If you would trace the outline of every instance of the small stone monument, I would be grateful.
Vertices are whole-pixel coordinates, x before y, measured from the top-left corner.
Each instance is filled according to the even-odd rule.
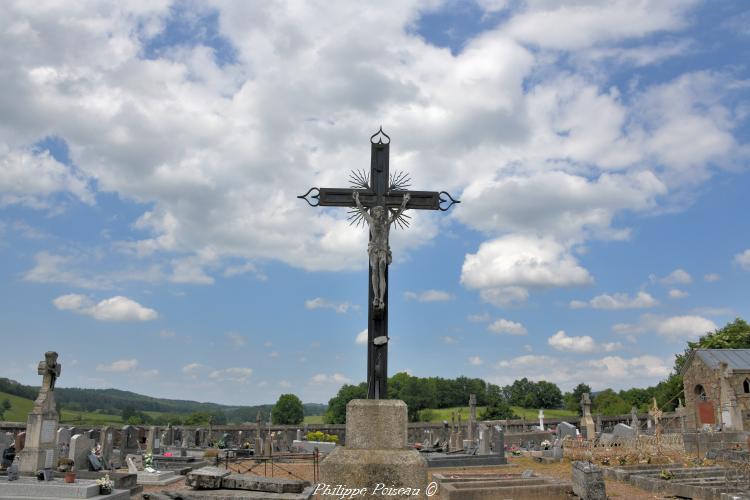
[[[71,439],[69,453],[69,458],[74,461],[75,470],[89,470],[88,461],[88,456],[91,452],[92,448],[94,447],[95,441],[83,434],[76,434]]]
[[[476,428],[477,424],[476,413],[476,404],[477,406],[476,394],[470,394],[469,400],[470,414],[470,418],[468,428],[467,439],[473,443],[477,439]]]
[[[584,437],[589,440],[593,440],[596,435],[595,425],[591,413],[591,402],[589,393],[583,393],[581,398],[582,414],[580,427],[584,434]]]
[[[42,469],[56,467],[59,449],[55,439],[59,422],[59,416],[56,409],[54,394],[55,383],[61,372],[61,365],[57,363],[58,353],[50,351],[45,353],[45,359],[38,364],[38,374],[43,376],[42,386],[33,408],[29,414],[27,421],[25,446],[17,459],[19,463],[19,473],[24,474],[33,474]]]
[[[492,450],[494,454],[504,456],[505,451],[504,432],[502,428],[498,425],[494,426],[494,431],[492,435]]]
[[[153,454],[160,454],[160,440],[159,427],[155,426],[150,426],[148,431],[146,451]]]
[[[100,434],[101,459],[104,467],[107,468],[114,468],[113,459],[113,451],[114,431],[112,426],[105,426]]]
[[[573,492],[583,500],[607,500],[605,488],[605,484],[602,470],[596,465],[589,462],[577,461],[572,463],[572,474]]]
[[[366,488],[372,492],[378,483],[385,483],[388,488],[419,488],[423,493],[427,485],[427,463],[418,451],[407,447],[407,406],[403,401],[382,399],[378,400],[354,399],[347,404],[346,427],[346,447],[337,446],[320,464],[320,482],[333,485],[338,484],[350,485],[357,488]]]
[[[490,444],[490,430],[484,424],[480,424],[478,428],[478,437],[479,441],[478,454],[481,455],[487,455],[491,453]]]
[[[544,423],[544,410],[542,409],[540,409],[538,414],[539,422],[539,430],[543,431],[545,430]]]
[[[683,406],[681,398],[678,398],[678,405],[675,410],[675,415],[680,419],[681,432],[686,432],[686,423],[687,411],[685,407]]]

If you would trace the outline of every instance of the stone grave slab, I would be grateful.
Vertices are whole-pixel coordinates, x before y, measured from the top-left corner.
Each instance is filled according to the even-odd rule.
[[[156,471],[152,472],[146,471],[137,471],[137,484],[144,486],[165,486],[182,480],[184,478],[175,471]]]
[[[328,442],[306,441],[294,440],[292,445],[293,449],[301,450],[307,453],[312,453],[316,447],[321,454],[325,454],[329,453],[335,449],[336,445],[335,443]]]
[[[522,474],[503,474],[452,473],[448,474],[433,474],[432,479],[438,483],[438,491],[442,500],[475,500],[496,499],[531,500],[547,499],[552,500],[569,500],[573,492],[573,487],[571,482],[544,476],[538,476],[522,477]]]
[[[74,483],[66,483],[61,479],[56,478],[47,482],[41,482],[33,477],[22,476],[16,481],[4,483],[0,487],[0,499],[58,500],[65,499],[130,500],[130,490],[115,490],[109,495],[99,495],[99,485],[93,480],[78,480]]]
[[[301,493],[286,493],[278,494],[274,493],[240,490],[206,490],[183,492],[171,492],[165,491],[158,493],[143,493],[143,500],[230,500],[234,499],[251,500],[257,499],[270,500],[308,500],[313,497],[315,486],[310,486]]]
[[[223,489],[234,489],[275,493],[300,493],[311,484],[307,481],[270,477],[258,476],[247,474],[230,474],[222,479],[221,485]]]
[[[186,484],[195,489],[220,489],[222,485],[222,479],[232,473],[230,471],[216,467],[210,466],[188,472],[186,479]]]

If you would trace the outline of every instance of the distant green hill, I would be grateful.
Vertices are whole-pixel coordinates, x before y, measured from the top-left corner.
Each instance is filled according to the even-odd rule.
[[[33,401],[25,398],[4,392],[0,392],[0,402],[6,399],[11,403],[11,408],[5,412],[3,420],[15,422],[24,422],[27,420],[27,416],[33,407]]]
[[[225,416],[228,422],[254,422],[259,410],[264,421],[268,419],[273,404],[250,406],[232,406],[213,403],[156,398],[118,389],[90,389],[55,387],[56,401],[62,409],[62,420],[73,423],[80,422],[86,424],[123,423],[119,415],[128,407],[155,417],[161,415],[177,415],[184,416],[195,413],[218,414]],[[6,414],[6,420],[24,422],[40,387],[28,386],[6,378],[0,378],[0,401],[6,397],[10,400],[12,407]],[[326,412],[327,405],[315,403],[304,403],[303,408],[305,415],[321,415]]]

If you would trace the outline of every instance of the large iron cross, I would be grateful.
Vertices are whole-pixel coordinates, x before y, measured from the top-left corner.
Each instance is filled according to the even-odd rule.
[[[352,209],[350,220],[357,224],[364,222],[371,228],[368,252],[370,256],[368,306],[368,359],[367,378],[369,399],[387,399],[388,296],[388,266],[391,262],[388,235],[391,224],[407,228],[409,216],[403,212],[408,209],[445,211],[459,201],[452,198],[447,192],[419,191],[408,191],[410,181],[408,175],[401,173],[389,174],[389,151],[390,137],[381,129],[371,137],[371,165],[369,177],[365,171],[353,171],[351,177],[352,188],[311,188],[306,194],[298,196],[312,206],[346,207]]]

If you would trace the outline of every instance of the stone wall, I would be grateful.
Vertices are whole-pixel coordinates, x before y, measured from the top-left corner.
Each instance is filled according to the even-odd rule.
[[[721,382],[719,370],[715,370],[706,365],[700,357],[695,355],[683,375],[683,380],[685,399],[685,405],[687,410],[686,419],[687,429],[699,429],[701,426],[698,414],[698,408],[697,404],[699,400],[696,390],[697,386],[701,385],[705,391],[707,400],[713,404],[714,410],[714,419],[717,424],[721,422]],[[750,429],[750,393],[744,393],[744,381],[750,378],[750,374],[744,373],[737,373],[728,377],[728,381],[733,391],[742,416],[743,429]]]

